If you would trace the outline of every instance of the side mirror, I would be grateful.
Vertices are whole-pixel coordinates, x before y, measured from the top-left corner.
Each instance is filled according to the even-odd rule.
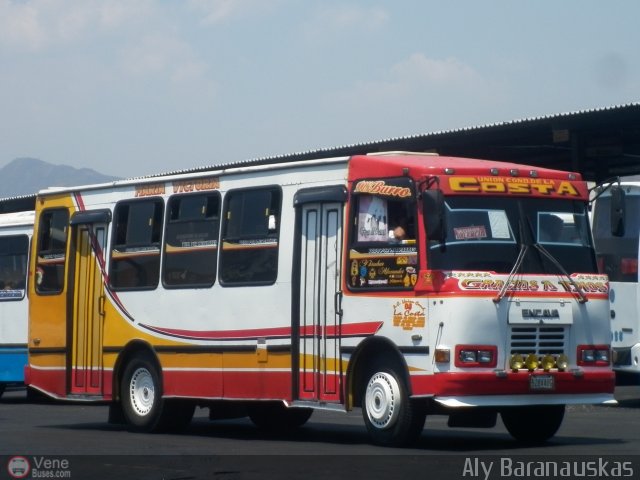
[[[435,190],[426,190],[422,192],[423,217],[427,238],[430,241],[444,242],[446,235],[444,196],[441,190],[437,189]]]
[[[611,186],[611,203],[610,201],[611,208],[610,216],[611,224],[611,235],[618,237],[624,236],[625,232],[625,210],[626,212],[625,203],[625,193],[622,187],[618,186]]]

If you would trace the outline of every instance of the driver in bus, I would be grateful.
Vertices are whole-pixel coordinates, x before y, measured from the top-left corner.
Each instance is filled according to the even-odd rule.
[[[408,230],[407,223],[406,219],[400,218],[390,224],[395,225],[389,232],[389,237],[391,242],[396,243],[402,243],[409,238],[408,237],[407,230]]]

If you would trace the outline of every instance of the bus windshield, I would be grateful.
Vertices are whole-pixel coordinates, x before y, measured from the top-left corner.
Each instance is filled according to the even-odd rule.
[[[596,200],[593,219],[593,235],[598,261],[601,271],[609,276],[610,281],[634,282],[638,281],[638,256],[640,221],[640,195],[627,193],[625,201],[625,210],[626,208],[624,234],[620,237],[612,235],[610,222],[611,196],[602,196]]]
[[[447,197],[445,204],[447,234],[444,242],[430,242],[428,263],[430,269],[485,271],[508,274],[513,268],[522,243],[531,244],[536,243],[542,246],[560,263],[567,273],[596,273],[597,269],[590,235],[586,206],[584,202],[569,200],[526,198],[506,200],[500,197],[476,196]],[[534,248],[529,248],[519,272],[531,274],[562,274],[556,265]]]

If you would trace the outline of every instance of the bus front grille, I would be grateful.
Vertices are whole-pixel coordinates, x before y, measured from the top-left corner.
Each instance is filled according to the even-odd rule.
[[[511,328],[510,341],[510,353],[526,355],[531,354],[541,355],[550,354],[567,354],[566,347],[567,328],[563,326],[514,326]]]

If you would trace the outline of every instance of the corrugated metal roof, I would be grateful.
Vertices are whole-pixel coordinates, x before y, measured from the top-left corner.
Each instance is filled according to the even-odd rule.
[[[35,209],[35,204],[36,194],[31,194],[29,195],[24,195],[2,198],[0,198],[0,213],[6,213],[17,212]]]
[[[597,113],[635,108],[640,108],[640,101],[631,103],[560,113],[525,118],[446,130],[404,136],[392,137],[385,139],[344,145],[270,156],[258,157],[250,159],[226,162],[207,166],[197,167],[138,177],[132,179],[141,179],[153,177],[199,172],[224,168],[284,162],[313,158],[321,158],[360,153],[365,153],[381,146],[413,140],[426,139],[465,133],[539,122],[545,122]]]

